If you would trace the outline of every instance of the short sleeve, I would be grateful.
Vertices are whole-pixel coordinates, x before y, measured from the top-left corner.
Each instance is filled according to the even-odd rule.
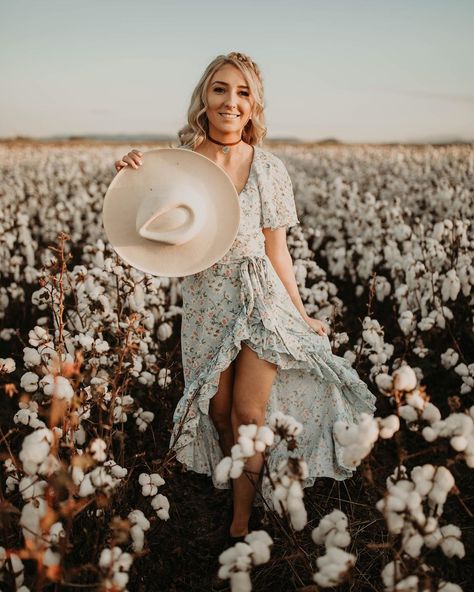
[[[260,189],[261,199],[261,227],[273,229],[284,226],[290,227],[300,223],[297,214],[292,183],[288,172],[283,162],[277,157],[267,151],[266,157],[262,165]]]

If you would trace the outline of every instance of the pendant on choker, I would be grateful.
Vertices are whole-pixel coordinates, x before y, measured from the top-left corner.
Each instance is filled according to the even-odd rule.
[[[222,150],[224,154],[225,153],[228,153],[230,149],[228,146],[223,146]]]

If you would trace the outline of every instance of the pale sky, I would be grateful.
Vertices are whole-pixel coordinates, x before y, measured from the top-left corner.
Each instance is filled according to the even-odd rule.
[[[474,0],[243,0],[232,2],[217,0],[0,0],[0,61],[2,88],[0,95],[0,137],[137,133],[175,134],[185,123],[191,93],[208,63],[217,55],[235,51],[247,52],[262,70],[265,88],[268,137],[296,137],[307,141],[334,138],[347,142],[474,141]]]

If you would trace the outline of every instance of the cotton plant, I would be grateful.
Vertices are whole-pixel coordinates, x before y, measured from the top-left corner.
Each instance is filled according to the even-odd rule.
[[[472,392],[474,385],[474,363],[468,364],[462,363],[457,365],[454,369],[455,373],[461,377],[462,383],[460,391],[461,395],[464,395]]]
[[[239,435],[236,442],[231,449],[231,456],[224,456],[215,468],[215,477],[217,482],[224,483],[228,482],[230,478],[237,479],[243,472],[246,461],[258,452],[265,452],[266,448],[272,445],[274,440],[274,431],[266,426],[258,426],[254,424],[245,425],[241,424],[238,429]]]
[[[343,420],[337,420],[334,424],[333,431],[337,441],[342,448],[343,462],[347,465],[355,468],[368,456],[379,438],[388,439],[392,437],[395,432],[399,430],[400,425],[398,417],[393,414],[385,418],[375,417],[370,414],[365,413],[361,413],[358,422],[350,423]]]
[[[417,560],[420,572],[417,572],[416,564],[404,560],[400,565],[396,562],[390,562],[383,569],[381,574],[387,591],[404,589],[408,584],[413,585],[415,590],[419,580],[418,573],[422,573],[425,578],[432,575],[432,568],[421,562],[424,547],[431,549],[439,548],[449,558],[456,556],[463,559],[465,551],[461,538],[461,530],[454,524],[439,525],[439,523],[448,494],[455,486],[454,478],[448,469],[442,466],[436,467],[430,464],[412,468],[410,478],[404,465],[387,478],[387,494],[376,503],[376,508],[383,513],[389,532],[395,536],[400,535],[400,551],[406,559]]]
[[[22,560],[18,554],[11,551],[7,551],[4,547],[0,546],[0,581],[5,579],[5,571],[10,569],[7,558],[10,560],[11,568],[11,576],[14,580],[16,592],[29,592],[29,588],[24,585],[24,577],[25,567]]]
[[[134,552],[140,552],[143,550],[145,533],[150,527],[150,523],[141,510],[136,509],[131,511],[128,515],[128,519],[132,525],[130,529],[130,533],[132,540],[132,548]]]
[[[292,526],[297,531],[302,530],[307,523],[307,514],[303,499],[304,495],[303,490],[303,483],[308,477],[308,467],[306,461],[301,458],[290,458],[281,460],[276,470],[270,472],[270,478],[265,475],[263,479],[265,488],[269,481],[272,487],[272,499],[273,505],[280,516],[287,515]]]
[[[99,559],[99,564],[102,574],[102,579],[101,584],[104,590],[112,592],[118,592],[122,591],[126,592],[129,579],[129,571],[133,561],[132,555],[123,551],[117,545],[112,548],[104,548],[101,552]]]
[[[249,592],[253,589],[250,574],[252,567],[266,563],[270,558],[270,548],[273,543],[271,538],[266,531],[260,530],[253,531],[246,535],[243,542],[238,542],[233,546],[222,552],[219,556],[219,562],[221,565],[218,571],[219,578],[230,580],[230,584],[232,592]]]
[[[139,431],[144,432],[152,422],[154,418],[154,413],[149,411],[144,411],[142,407],[139,407],[133,414],[134,419],[135,417],[137,428],[138,426]]]
[[[142,495],[145,497],[152,497],[150,503],[157,515],[162,520],[168,520],[170,516],[169,515],[170,504],[168,498],[164,495],[158,493],[158,488],[165,484],[165,480],[157,473],[141,473],[139,476],[139,483],[142,487]]]

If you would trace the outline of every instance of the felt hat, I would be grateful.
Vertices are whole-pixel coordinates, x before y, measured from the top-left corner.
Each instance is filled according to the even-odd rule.
[[[113,248],[125,262],[142,271],[157,276],[180,277],[196,273],[211,266],[225,255],[231,246],[238,232],[240,219],[239,197],[232,181],[225,171],[208,158],[192,150],[180,148],[153,149],[143,153],[139,169],[125,167],[117,173],[106,192],[103,205],[103,224],[107,237]]]

